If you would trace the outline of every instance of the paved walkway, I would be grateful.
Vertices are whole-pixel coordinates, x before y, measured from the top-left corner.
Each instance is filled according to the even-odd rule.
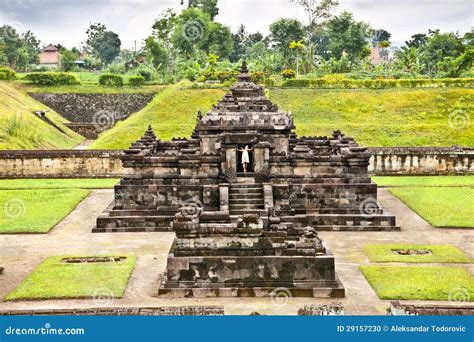
[[[224,305],[226,314],[249,314],[254,311],[264,314],[296,314],[297,310],[305,305],[329,303],[335,301],[330,299],[306,298],[294,298],[285,305],[277,305],[268,298],[217,298],[195,299],[174,299],[156,298],[157,287],[166,266],[166,257],[174,238],[174,233],[141,233],[91,234],[97,216],[106,208],[113,198],[113,190],[96,190],[91,193],[70,215],[56,226],[50,233],[42,235],[31,234],[25,235],[0,235],[0,265],[5,266],[5,273],[0,278],[0,297],[2,298],[11,291],[38,265],[48,256],[63,255],[134,254],[138,256],[137,264],[131,278],[124,298],[100,305],[93,300],[56,300],[27,302],[0,302],[0,309],[63,308],[71,308],[94,307],[106,305],[119,306],[167,306],[190,305]],[[429,244],[452,244],[459,248],[470,257],[474,257],[474,230],[460,229],[438,229],[431,226],[385,189],[379,189],[379,198],[385,208],[397,216],[403,232],[325,232],[319,233],[336,258],[336,270],[346,289],[346,298],[342,299],[348,314],[384,314],[390,301],[380,300],[358,269],[359,264],[369,263],[363,249],[364,244],[398,242]],[[469,269],[473,275],[472,265],[463,265]]]

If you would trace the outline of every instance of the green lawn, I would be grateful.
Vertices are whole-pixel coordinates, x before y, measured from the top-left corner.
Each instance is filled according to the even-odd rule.
[[[110,301],[114,298],[119,298],[123,297],[125,291],[130,277],[135,264],[136,258],[129,255],[125,260],[114,262],[86,263],[66,263],[61,260],[69,256],[57,256],[48,258],[27,276],[27,277],[18,287],[5,297],[5,300],[29,300],[52,299],[93,298],[100,300],[106,300]]]
[[[63,125],[68,121],[58,114],[14,87],[13,82],[0,81],[0,150],[11,149],[70,149],[85,139]],[[48,111],[48,118],[61,128],[65,133],[63,133],[54,127],[42,120],[32,113],[34,110],[44,110]]]
[[[271,99],[283,109],[292,111],[295,118],[296,131],[300,135],[330,135],[333,130],[339,129],[348,136],[354,137],[359,144],[365,146],[450,146],[454,145],[472,146],[474,141],[474,130],[471,124],[461,130],[452,129],[448,124],[448,116],[454,109],[472,113],[474,105],[474,89],[460,88],[428,88],[425,89],[349,90],[287,89],[271,89],[270,94]]]
[[[426,187],[409,187],[405,188],[401,187],[399,188],[391,188],[390,192],[400,199],[418,214],[434,226],[439,227],[459,227],[474,228],[474,187],[444,187],[440,188]]]
[[[0,190],[5,189],[62,189],[66,188],[87,189],[109,189],[114,187],[119,181],[119,179],[0,179]]]
[[[381,299],[418,300],[432,300],[445,301],[454,299],[468,301],[474,301],[474,279],[467,270],[461,267],[449,267],[409,266],[371,266],[365,265],[359,267],[366,278]]]
[[[224,95],[224,91],[217,89],[205,89],[201,90],[189,89],[181,89],[179,85],[174,85],[166,89],[157,95],[144,109],[125,120],[117,123],[115,127],[108,131],[101,134],[90,149],[126,149],[144,134],[149,124],[151,124],[157,136],[163,140],[170,140],[174,137],[189,137],[195,127],[197,114],[199,110],[205,113]]]
[[[0,219],[0,234],[11,233],[46,233],[70,213],[90,192],[84,189],[37,189],[35,190],[0,190],[0,208],[1,212]]]
[[[474,176],[470,175],[466,176],[375,176],[371,178],[378,186],[389,187],[450,187],[469,186],[474,187]]]
[[[396,262],[419,263],[469,263],[473,261],[457,248],[451,245],[420,245],[398,244],[372,244],[364,246],[364,250],[367,254],[371,262]],[[433,254],[421,255],[402,255],[392,252],[395,250],[402,250],[400,249],[421,250],[429,250]]]

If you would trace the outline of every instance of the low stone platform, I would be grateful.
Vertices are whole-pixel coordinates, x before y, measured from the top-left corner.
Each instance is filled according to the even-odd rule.
[[[451,305],[431,305],[409,304],[403,304],[397,301],[392,301],[390,306],[387,311],[387,315],[402,316],[420,315],[439,316],[474,316],[474,305],[467,306]]]

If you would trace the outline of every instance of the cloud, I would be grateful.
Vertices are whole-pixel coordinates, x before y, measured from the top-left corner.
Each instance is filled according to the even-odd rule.
[[[180,6],[180,0],[13,0],[0,0],[0,24],[18,22],[35,33],[44,44],[53,43],[60,43],[68,47],[77,46],[86,38],[85,30],[93,22],[100,22],[119,34],[125,48],[132,48],[136,40],[138,45],[150,32],[153,21],[166,9],[172,7],[178,11],[186,6]],[[337,11],[347,10],[352,11],[357,19],[368,22],[375,28],[383,28],[391,32],[393,41],[404,41],[414,34],[436,28],[446,31],[455,31],[466,32],[472,27],[473,9],[473,2],[469,0],[434,1],[430,0],[417,1],[409,0],[390,1],[386,0],[341,0]],[[219,0],[220,13],[216,20],[228,25],[235,31],[240,24],[244,24],[249,32],[259,31],[267,35],[270,23],[281,17],[294,17],[306,22],[306,15],[303,9],[288,0]]]

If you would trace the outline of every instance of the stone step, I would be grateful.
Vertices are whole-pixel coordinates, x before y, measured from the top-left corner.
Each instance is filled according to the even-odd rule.
[[[268,214],[267,213],[265,210],[261,209],[240,209],[238,210],[230,210],[230,213],[231,217],[236,216],[241,216],[247,214],[257,214],[263,217]]]
[[[263,199],[261,197],[255,198],[245,198],[241,197],[243,198],[233,198],[229,199],[229,203],[230,205],[235,204],[261,204],[263,203]]]
[[[257,209],[262,209],[264,208],[264,204],[262,203],[258,204],[230,204],[229,207],[231,211],[237,209]]]
[[[251,183],[241,183],[235,184],[236,183],[230,185],[231,190],[232,189],[239,188],[262,188],[262,186],[261,184]]]
[[[237,189],[233,189],[231,188],[229,192],[229,194],[240,194],[245,193],[243,194],[252,193],[259,193],[263,194],[263,189],[261,188],[255,188]]]
[[[262,194],[231,194],[229,198],[229,201],[236,199],[247,199],[251,200],[256,199],[261,200],[263,203],[263,198]]]

